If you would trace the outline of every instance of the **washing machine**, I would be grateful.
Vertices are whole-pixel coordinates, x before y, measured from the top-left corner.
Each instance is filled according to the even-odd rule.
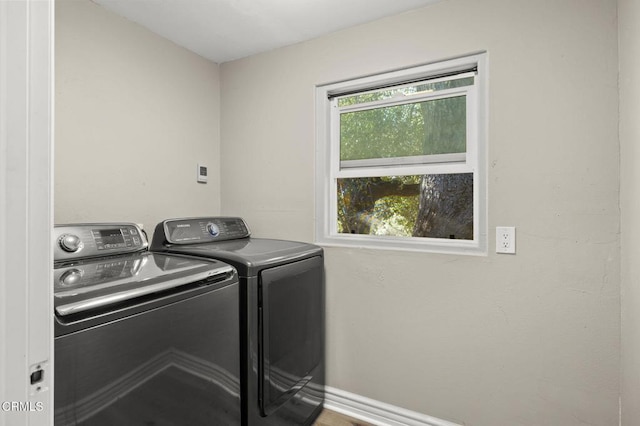
[[[324,260],[322,248],[309,243],[251,237],[248,226],[241,217],[202,217],[165,220],[156,226],[151,247],[151,252],[179,254],[223,261],[236,268],[240,278],[241,388],[242,423],[246,426],[266,426],[311,425],[322,409],[324,398],[324,311]]]
[[[54,227],[54,307],[55,317],[54,362],[55,376],[54,418],[55,426],[170,425],[241,425],[239,346],[239,286],[236,269],[220,261],[149,252],[147,239],[139,226],[128,223],[62,225]]]

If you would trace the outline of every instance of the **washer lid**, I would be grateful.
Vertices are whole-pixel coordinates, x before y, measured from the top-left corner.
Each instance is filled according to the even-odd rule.
[[[210,284],[226,280],[234,275],[235,271],[230,265],[216,261],[142,252],[133,254],[102,258],[95,258],[59,264],[54,268],[54,303],[56,316],[63,317],[81,313],[107,310],[111,306],[121,305],[143,297],[151,297],[160,293],[175,290],[183,286],[200,282]]]
[[[165,244],[162,248],[154,245],[153,250],[197,256],[221,260],[234,266],[241,276],[255,276],[262,269],[276,266],[315,256],[322,256],[324,251],[321,247],[308,243],[293,241],[256,238],[245,238],[233,240],[207,243],[198,243],[189,245]]]

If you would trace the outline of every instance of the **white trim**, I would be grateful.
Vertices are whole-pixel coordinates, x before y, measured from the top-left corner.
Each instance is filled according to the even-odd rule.
[[[379,426],[463,426],[459,424],[395,406],[345,391],[327,386],[325,389],[325,400],[324,407],[329,410]]]
[[[315,242],[321,245],[330,246],[362,247],[375,249],[406,250],[442,253],[488,255],[487,149],[488,84],[487,53],[480,54],[403,70],[346,81],[316,86],[316,93],[316,215]],[[437,73],[453,69],[463,69],[470,66],[477,66],[477,76],[473,85],[451,90],[462,90],[466,93],[467,105],[467,135],[474,143],[467,143],[465,162],[381,165],[377,163],[358,163],[368,167],[340,167],[358,164],[339,162],[339,135],[337,98],[328,99],[332,93],[342,92],[405,80],[409,78],[426,78]],[[378,238],[370,235],[362,236],[337,233],[337,179],[365,177],[388,176],[390,171],[398,175],[445,174],[450,173],[474,173],[474,233],[472,241],[429,238]]]
[[[382,158],[378,158],[353,160],[340,160],[340,169],[351,168],[378,167],[387,167],[413,165],[422,164],[445,163],[466,163],[466,153],[448,153],[446,154],[436,154],[409,156]]]
[[[476,65],[475,59],[483,55],[484,51],[474,55],[466,56],[453,59],[445,60],[410,68],[398,69],[382,75],[376,74],[354,79],[347,79],[342,81],[334,82],[321,86],[326,89],[324,97],[325,101],[329,96],[343,97],[342,93],[349,91],[365,91],[373,86],[377,87],[385,85],[400,84],[404,81],[421,79],[438,74],[460,71],[462,71]],[[444,62],[447,66],[443,67]]]
[[[457,240],[416,237],[401,237],[351,234],[336,234],[335,236],[325,239],[319,239],[316,243],[324,247],[340,247],[361,248],[377,250],[405,251],[463,255],[485,256],[485,253],[478,250],[478,244],[470,240]]]
[[[24,0],[20,1],[0,1],[0,339],[2,346],[0,353],[0,401],[13,401],[21,407],[13,411],[0,411],[0,426],[44,426],[53,424],[53,321],[51,229],[53,221],[52,212],[53,68],[54,0]],[[30,384],[30,374],[38,370],[44,370],[43,380],[35,384]]]
[[[376,166],[356,168],[346,168],[339,171],[335,172],[334,178],[356,178],[369,177],[392,176],[407,176],[429,174],[445,174],[468,173],[473,173],[475,169],[473,165],[461,162],[437,163],[430,163],[399,165]]]

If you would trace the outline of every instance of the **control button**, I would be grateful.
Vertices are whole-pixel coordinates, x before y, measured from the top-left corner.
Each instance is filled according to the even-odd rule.
[[[219,235],[220,231],[217,225],[211,222],[209,222],[208,224],[207,222],[206,229],[207,231],[211,236],[216,237]]]
[[[82,271],[76,269],[72,269],[65,272],[59,279],[60,283],[65,286],[71,286],[77,284],[81,280],[82,276]]]
[[[82,242],[78,236],[71,234],[65,234],[60,237],[59,242],[60,247],[65,251],[73,253],[79,251],[83,246]]]

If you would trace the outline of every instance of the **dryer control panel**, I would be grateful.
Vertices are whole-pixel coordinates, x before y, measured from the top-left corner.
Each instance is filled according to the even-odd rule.
[[[242,218],[236,217],[206,217],[204,218],[172,219],[161,222],[156,228],[154,235],[153,244],[160,241],[163,241],[170,244],[186,244],[201,243],[246,238],[250,236],[250,232],[247,225]]]
[[[129,223],[120,223],[102,224],[96,223],[94,224],[62,225],[56,225],[53,232],[54,254],[54,261],[58,261],[100,256],[106,256],[134,252],[144,250],[149,246],[142,229],[135,224]]]

